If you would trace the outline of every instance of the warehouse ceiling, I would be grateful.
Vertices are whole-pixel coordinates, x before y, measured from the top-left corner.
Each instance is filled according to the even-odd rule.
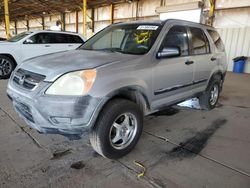
[[[9,0],[9,2],[10,20],[14,21],[17,20],[30,19],[39,17],[47,15],[52,15],[58,13],[63,13],[72,11],[81,10],[82,8],[83,0]],[[93,8],[112,4],[116,4],[126,2],[131,2],[131,0],[87,0],[87,8]],[[3,0],[1,0],[0,3],[0,21],[4,21],[4,7]]]

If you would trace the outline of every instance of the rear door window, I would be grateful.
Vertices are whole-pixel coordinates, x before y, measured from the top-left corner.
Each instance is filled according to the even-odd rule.
[[[205,34],[202,29],[193,27],[190,27],[191,39],[191,55],[197,55],[206,54],[210,53],[210,49],[209,42]]]
[[[68,39],[68,42],[71,43],[84,43],[84,42],[79,36],[73,35],[67,35]]]
[[[219,52],[224,52],[225,50],[223,42],[220,36],[217,31],[213,30],[207,30],[213,41],[215,45]]]
[[[53,33],[49,33],[50,37],[50,43],[56,44],[60,44],[69,43],[68,40],[67,35],[65,34]]]

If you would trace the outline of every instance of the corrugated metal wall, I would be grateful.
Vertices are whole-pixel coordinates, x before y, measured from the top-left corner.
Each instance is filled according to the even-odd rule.
[[[246,56],[250,57],[250,27],[244,27],[242,28],[219,28],[217,29],[221,36],[223,41],[224,41],[225,47],[227,54],[228,66],[228,70],[231,71],[233,70],[233,58],[239,56]],[[248,60],[245,66],[245,73],[250,73],[250,61]]]

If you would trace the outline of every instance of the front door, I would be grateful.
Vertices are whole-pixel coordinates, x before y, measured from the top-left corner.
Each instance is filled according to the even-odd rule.
[[[172,26],[167,33],[163,41],[159,50],[160,51],[168,49],[179,49],[180,53],[179,55],[172,57],[159,58],[156,63],[154,68],[153,77],[153,89],[154,101],[151,106],[156,109],[162,106],[169,105],[184,99],[192,95],[193,71],[194,68],[192,59],[189,57],[188,36],[187,28],[184,26]]]

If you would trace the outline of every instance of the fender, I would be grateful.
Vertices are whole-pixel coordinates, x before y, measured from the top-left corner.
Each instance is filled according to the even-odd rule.
[[[149,114],[150,110],[150,105],[147,96],[143,93],[142,88],[139,87],[141,86],[125,86],[127,87],[123,87],[109,93],[107,96],[109,99],[106,103],[111,100],[115,98],[122,98],[130,100],[134,102],[139,105],[139,106],[143,113],[145,115]]]
[[[12,60],[15,64],[17,67],[17,62],[15,58],[14,56],[13,58],[13,55],[6,53],[1,53],[0,55],[6,56]]]
[[[222,90],[222,88],[225,78],[226,72],[225,70],[224,74],[222,70],[218,70],[214,72],[211,74],[211,75],[207,84],[207,88],[208,87],[210,83],[213,79],[215,76],[220,76],[221,80],[220,90]]]

